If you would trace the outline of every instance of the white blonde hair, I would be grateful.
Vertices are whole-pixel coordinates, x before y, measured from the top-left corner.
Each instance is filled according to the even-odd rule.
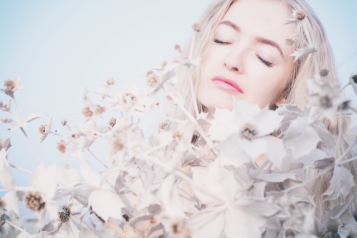
[[[295,24],[294,28],[297,34],[304,37],[307,42],[306,33],[301,25],[305,23],[305,27],[317,51],[316,56],[318,70],[323,69],[329,69],[328,81],[335,85],[339,85],[333,54],[332,50],[323,27],[311,8],[304,0],[279,0],[288,6],[291,13],[295,10],[302,10],[305,14],[305,19],[299,24]],[[294,104],[302,108],[308,104],[308,89],[306,79],[313,78],[315,74],[316,70],[314,66],[313,55],[309,55],[301,58],[294,63],[290,78],[286,86],[283,91],[277,95],[276,101],[283,98],[290,104]],[[208,47],[213,41],[214,35],[219,23],[234,2],[240,0],[214,0],[199,20],[201,27],[200,33],[196,33],[193,52],[193,58],[199,57],[204,58],[207,52]],[[189,90],[189,80],[193,80],[196,90],[200,76],[200,67],[193,66],[189,67],[183,66],[178,71],[179,79],[175,87],[185,101],[186,108],[194,115],[195,111],[193,105],[193,100],[196,100],[200,111],[202,106],[197,100],[197,98],[192,98]],[[325,209],[329,206],[334,206],[342,201],[341,197],[335,201],[324,202],[322,195],[329,186],[329,182],[332,176],[332,172],[329,172],[309,184],[306,188],[314,195],[315,203],[317,204],[316,213],[317,217],[321,217]],[[355,136],[353,130],[349,129],[348,124],[348,117],[342,116],[341,123],[342,127],[342,135],[338,152],[335,156],[339,157],[349,147],[352,140]],[[325,118],[322,121],[330,132],[337,137],[339,133],[340,118],[337,115],[334,121],[330,121]],[[188,119],[177,107],[171,105],[166,108],[166,112],[169,117],[180,119]],[[357,167],[354,162],[344,163],[344,166],[351,171],[354,176],[355,183],[357,184]],[[343,159],[344,160],[354,157],[357,153],[355,150],[351,150]],[[184,47],[185,50],[184,55],[188,56],[191,45],[190,39]],[[316,168],[307,173],[308,178],[319,172]],[[297,41],[296,48],[304,47],[304,41]],[[356,185],[346,199],[351,199],[356,190]],[[177,125],[171,122],[170,129],[174,131]],[[356,204],[352,203],[350,210],[355,211]]]

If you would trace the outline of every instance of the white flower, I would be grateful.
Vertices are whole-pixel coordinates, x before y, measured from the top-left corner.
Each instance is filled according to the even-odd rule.
[[[292,154],[296,160],[297,159],[302,156],[307,155],[316,148],[318,142],[323,141],[327,147],[335,147],[335,140],[334,138],[321,121],[317,120],[310,121],[309,116],[312,109],[306,106],[304,111],[294,105],[284,105],[276,109],[278,113],[286,116],[284,120],[286,123],[290,122],[289,126],[284,135],[284,144],[286,148],[292,150]]]
[[[40,133],[44,136],[41,137],[40,143],[42,143],[52,131],[51,129],[52,121],[52,117],[51,115],[48,121],[48,124],[44,125],[41,125],[39,129]]]
[[[14,91],[18,90],[19,89],[24,88],[24,87],[21,83],[19,78],[15,78],[14,80],[6,80],[4,84],[5,89],[0,89],[0,92],[4,92],[8,95],[12,97],[14,97]]]
[[[340,91],[338,87],[333,87],[329,82],[321,83],[317,81],[312,79],[313,80],[308,80],[308,84],[309,88],[312,92],[309,96],[309,101],[310,99],[311,104],[318,107],[321,114],[331,120],[335,119],[335,115],[338,111],[338,107],[343,103],[347,101],[347,100],[344,96]]]
[[[250,104],[246,102],[234,100],[234,109],[231,113],[228,109],[216,109],[213,120],[211,122],[211,126],[208,132],[212,140],[224,141],[232,135],[239,135],[229,139],[230,143],[234,143],[242,148],[242,151],[253,160],[264,153],[276,166],[280,167],[282,159],[285,154],[285,150],[283,146],[282,141],[270,135],[272,133],[277,130],[283,119],[283,116],[278,115],[275,111],[269,110],[267,106],[261,110],[258,104]],[[239,154],[241,161],[247,161],[247,157],[244,158],[244,156],[240,151]],[[240,150],[233,147],[222,146],[228,150]],[[222,153],[234,154],[235,152],[222,151]],[[239,165],[235,163],[236,166]]]
[[[35,113],[25,118],[19,118],[21,119],[17,120],[18,119],[12,120],[11,124],[14,125],[8,129],[10,130],[15,130],[19,128],[23,128],[25,129],[28,123],[38,118],[43,117],[37,113]]]

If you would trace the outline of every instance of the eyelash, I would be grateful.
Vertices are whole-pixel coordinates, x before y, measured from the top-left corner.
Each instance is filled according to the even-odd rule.
[[[256,55],[262,63],[264,63],[267,67],[271,68],[269,67],[273,67],[273,64],[267,61],[260,57],[261,56]],[[228,45],[232,43],[226,42],[225,42],[215,39],[214,42],[220,44]]]

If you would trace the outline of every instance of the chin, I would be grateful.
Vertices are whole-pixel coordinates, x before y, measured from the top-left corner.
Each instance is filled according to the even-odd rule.
[[[226,108],[230,110],[234,109],[233,108],[232,103],[232,94],[225,91],[219,90],[215,89],[217,90],[211,90],[202,92],[198,92],[197,96],[199,101],[207,108],[208,108],[210,112],[215,112],[213,111],[217,108],[223,109]]]

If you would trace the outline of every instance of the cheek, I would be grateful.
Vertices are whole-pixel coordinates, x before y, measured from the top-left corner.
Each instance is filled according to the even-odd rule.
[[[255,70],[251,69],[249,71],[249,76],[247,75],[250,80],[247,80],[245,86],[246,89],[245,94],[245,101],[252,103],[258,103],[262,108],[268,104],[273,103],[278,93],[280,93],[283,88],[286,84],[287,80],[287,76],[283,70],[275,70],[266,68],[268,69]]]

